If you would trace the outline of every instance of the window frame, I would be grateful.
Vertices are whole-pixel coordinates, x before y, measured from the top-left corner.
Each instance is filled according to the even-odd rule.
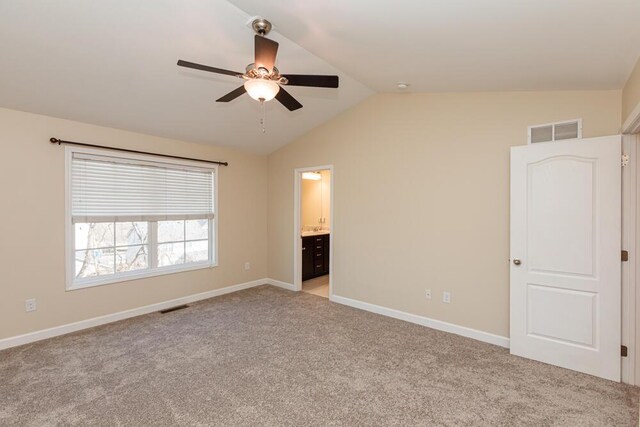
[[[149,265],[148,269],[117,273],[110,275],[79,279],[75,279],[75,227],[72,221],[71,208],[71,168],[72,158],[74,153],[101,155],[113,157],[117,156],[128,160],[151,161],[158,162],[158,158],[151,155],[120,153],[116,155],[110,150],[71,146],[65,146],[65,275],[66,291],[70,291],[152,277],[217,267],[219,258],[218,231],[218,165],[194,161],[172,159],[161,162],[170,165],[195,167],[209,169],[213,172],[213,218],[209,219],[208,233],[209,251],[209,259],[205,261],[158,267],[152,267],[152,260],[158,257],[154,252],[157,248],[156,235],[158,221],[148,221],[148,233],[147,244],[149,248]],[[185,216],[185,220],[194,218]]]

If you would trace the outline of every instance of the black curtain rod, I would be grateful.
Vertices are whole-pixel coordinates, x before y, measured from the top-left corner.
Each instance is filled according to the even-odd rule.
[[[228,166],[228,162],[215,161],[202,159],[192,158],[170,155],[154,153],[129,149],[117,148],[106,146],[84,143],[62,140],[53,137],[49,139],[51,143],[60,145],[62,144],[66,144],[89,147],[105,149],[124,152],[149,155],[167,158],[170,158],[183,160],[196,161],[210,163],[224,166]]]

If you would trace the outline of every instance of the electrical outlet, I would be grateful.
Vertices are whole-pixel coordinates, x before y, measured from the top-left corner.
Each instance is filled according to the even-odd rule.
[[[432,294],[431,289],[427,289],[425,293],[425,295],[426,299],[432,299]]]
[[[445,291],[444,293],[443,291],[443,302],[446,303],[450,303],[451,301],[451,296],[450,292]]]
[[[37,307],[36,299],[28,299],[26,300],[25,301],[25,311],[28,312],[36,311]]]
[[[244,265],[244,270],[248,270],[246,271],[250,270],[251,267],[250,262],[245,262]]]

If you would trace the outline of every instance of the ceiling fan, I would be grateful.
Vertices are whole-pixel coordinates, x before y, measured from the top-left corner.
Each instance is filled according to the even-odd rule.
[[[285,90],[283,86],[301,86],[327,88],[338,88],[339,82],[338,76],[332,75],[317,75],[281,74],[275,66],[277,52],[279,44],[265,37],[273,27],[269,21],[259,18],[252,21],[252,27],[256,33],[255,38],[255,61],[247,66],[244,73],[236,72],[181,60],[176,63],[179,66],[237,77],[245,80],[243,85],[218,99],[215,102],[229,102],[246,93],[254,99],[262,103],[269,101],[275,98],[289,110],[293,111],[302,107],[301,103]]]

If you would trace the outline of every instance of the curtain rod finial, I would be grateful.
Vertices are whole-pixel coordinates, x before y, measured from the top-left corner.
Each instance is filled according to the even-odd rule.
[[[60,146],[60,140],[54,137],[52,137],[51,139],[50,137],[50,142],[56,144],[54,143],[58,143]]]

